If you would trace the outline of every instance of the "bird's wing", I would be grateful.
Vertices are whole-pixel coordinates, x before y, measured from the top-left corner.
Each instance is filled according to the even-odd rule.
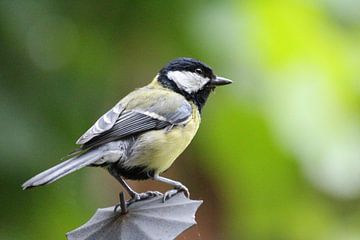
[[[192,112],[192,108],[185,98],[178,94],[164,90],[146,89],[142,93],[140,88],[140,93],[134,95],[138,97],[131,96],[120,102],[125,106],[112,126],[105,131],[103,131],[90,138],[85,142],[81,141],[83,145],[81,149],[88,149],[135,134],[141,133],[149,130],[162,129],[168,126],[181,124],[187,121],[191,116]]]
[[[83,144],[87,142],[96,136],[112,128],[114,125],[120,114],[124,109],[123,105],[119,101],[117,104],[102,116],[94,123],[92,127],[91,127],[77,140],[76,144]]]

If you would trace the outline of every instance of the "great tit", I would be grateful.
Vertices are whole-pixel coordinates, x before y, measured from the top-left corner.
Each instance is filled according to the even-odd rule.
[[[188,198],[190,192],[182,183],[160,176],[160,174],[167,170],[178,156],[182,153],[189,144],[198,130],[201,118],[201,111],[210,93],[218,86],[230,84],[231,80],[215,75],[210,67],[196,59],[190,58],[177,58],[161,69],[151,83],[130,93],[96,121],[94,125],[83,134],[76,142],[80,147],[70,155],[67,160],[31,178],[22,185],[23,189],[49,184],[75,171],[88,166],[99,166],[105,168],[112,176],[116,178],[127,191],[131,198],[128,204],[155,196],[162,195],[164,202],[182,190]],[[154,191],[138,193],[131,189],[124,179],[139,180],[151,179],[171,185],[175,187],[164,194]]]

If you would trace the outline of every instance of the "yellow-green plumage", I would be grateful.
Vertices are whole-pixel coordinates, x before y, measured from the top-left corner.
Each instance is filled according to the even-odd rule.
[[[155,170],[155,173],[160,173],[168,169],[174,161],[185,149],[189,144],[197,132],[200,122],[200,116],[196,109],[194,108],[192,117],[187,124],[175,126],[169,132],[167,129],[155,130],[142,134],[137,140],[135,149],[137,150],[129,160],[127,166],[146,166],[147,169],[151,170]]]
[[[144,133],[138,137],[134,146],[133,147],[134,151],[131,156],[126,162],[125,166],[128,167],[144,166],[147,170],[152,170],[156,173],[161,173],[168,169],[175,160],[185,149],[188,146],[198,130],[201,119],[200,114],[196,106],[191,102],[189,102],[192,108],[192,115],[181,124],[173,126],[171,129],[167,128],[159,130],[154,130]],[[141,95],[142,99],[138,102],[131,101],[126,103],[126,98],[123,99],[127,109],[136,109],[140,107],[139,102],[142,108],[147,108],[154,103],[167,105],[163,108],[159,108],[170,112],[176,110],[185,99],[183,96],[168,89],[162,87],[157,84],[157,81],[154,81],[146,87],[136,90],[142,93],[135,93]]]

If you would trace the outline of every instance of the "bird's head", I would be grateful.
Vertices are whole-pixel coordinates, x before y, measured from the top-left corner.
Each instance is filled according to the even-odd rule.
[[[164,87],[168,88],[176,92],[181,94],[189,100],[191,100],[201,109],[205,103],[211,91],[215,89],[217,86],[226,85],[232,83],[232,81],[228,79],[221,77],[215,75],[210,67],[203,63],[198,60],[191,58],[178,58],[173,60],[161,69],[157,77],[158,82]]]

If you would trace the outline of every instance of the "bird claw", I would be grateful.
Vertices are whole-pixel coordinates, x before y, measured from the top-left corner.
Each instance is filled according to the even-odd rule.
[[[148,199],[151,198],[164,195],[160,192],[156,191],[149,191],[141,193],[136,193],[131,199],[127,201],[127,207],[135,202]]]
[[[127,207],[134,203],[138,201],[144,200],[155,197],[164,195],[160,192],[156,191],[146,191],[148,192],[140,193],[135,193],[130,200],[126,201],[126,205]],[[116,212],[118,208],[121,208],[121,203],[117,204],[116,204],[114,208],[114,212]]]
[[[160,196],[164,195],[161,192],[157,191],[148,191],[146,192],[138,194],[140,195],[140,200],[142,200],[154,197]]]
[[[188,188],[183,185],[179,185],[181,186],[174,188],[176,189],[172,189],[168,191],[163,195],[163,199],[162,199],[164,203],[167,199],[168,200],[180,192],[184,192],[185,195],[188,199],[190,196],[190,194]]]

